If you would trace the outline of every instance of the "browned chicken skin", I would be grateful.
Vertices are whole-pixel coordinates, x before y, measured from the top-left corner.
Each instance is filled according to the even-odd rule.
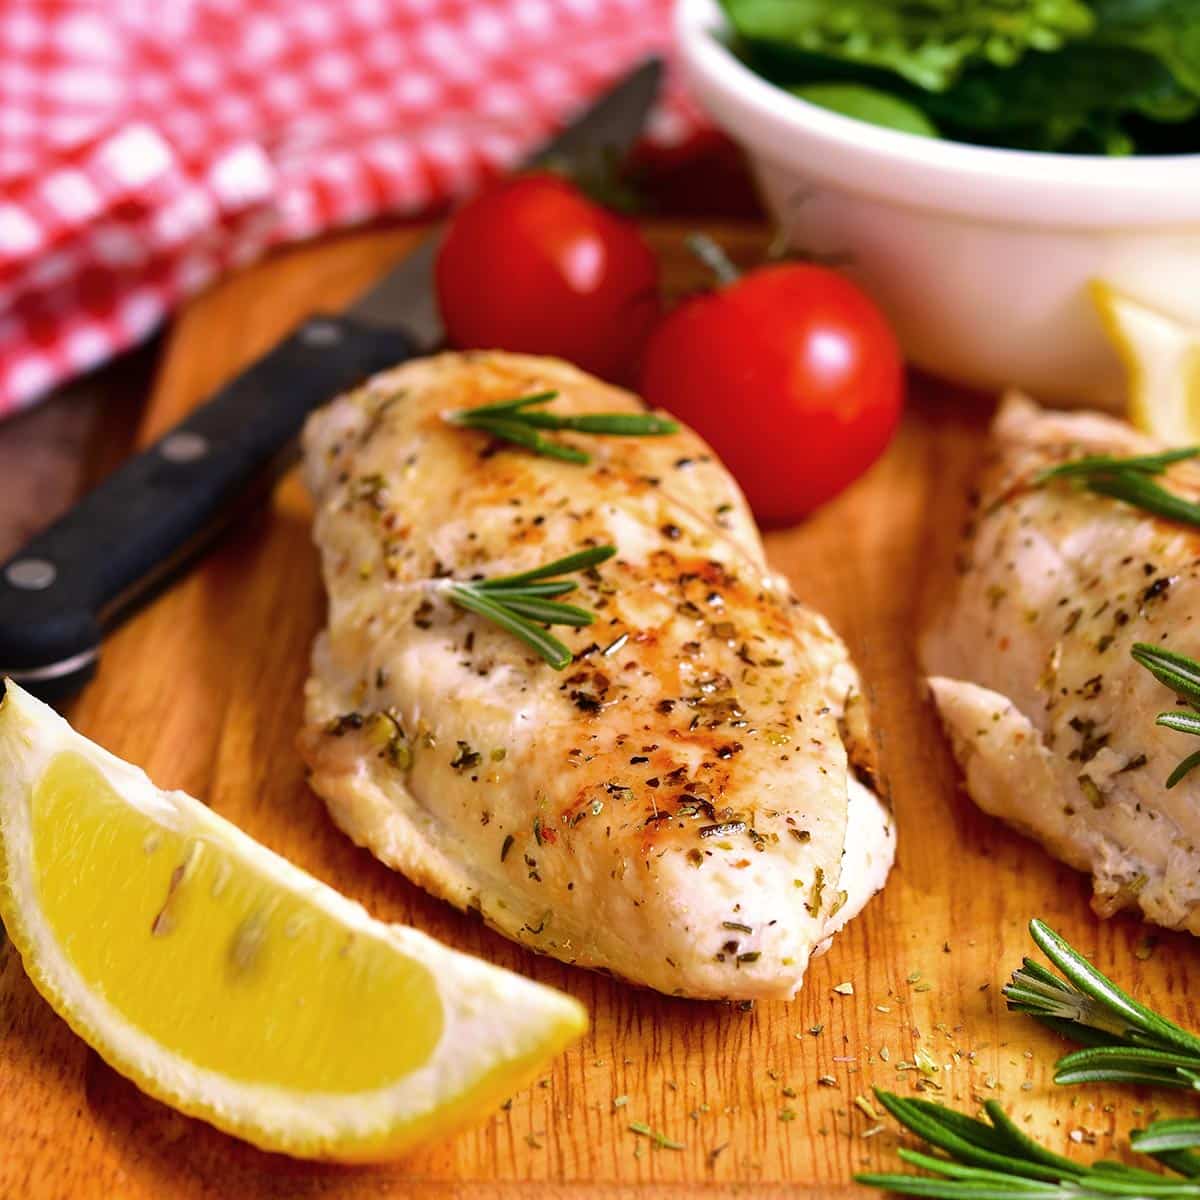
[[[1127,457],[1163,449],[1121,421],[1093,414],[1044,412],[1022,397],[1011,397],[997,416],[975,516],[965,541],[958,593],[927,636],[924,657],[936,700],[972,797],[980,806],[1038,838],[1055,856],[1093,875],[1096,910],[1104,914],[1133,907],[1161,925],[1200,933],[1200,775],[1191,775],[1171,791],[1164,784],[1177,762],[1196,749],[1195,739],[1155,725],[1155,715],[1175,705],[1175,696],[1129,655],[1134,642],[1152,643],[1200,657],[1200,539],[1195,530],[1061,482],[1034,487],[1035,476],[1046,468],[1090,453]],[[1200,470],[1182,463],[1170,472],[1170,487],[1184,494],[1200,495]]]
[[[739,490],[708,448],[689,432],[654,438],[576,438],[594,457],[587,467],[536,456],[444,422],[445,411],[556,388],[556,412],[637,411],[637,400],[558,361],[499,354],[440,356],[400,366],[312,417],[305,438],[307,476],[319,506],[316,528],[330,601],[329,627],[315,647],[303,747],[315,787],[346,832],[412,879],[537,950],[673,993],[707,997],[791,996],[813,952],[881,886],[892,858],[891,824],[875,796],[849,777],[843,734],[867,751],[857,677],[842,644],[821,618],[798,605],[766,565],[759,537]],[[558,673],[510,634],[447,601],[444,578],[527,570],[591,545],[615,545],[617,556],[581,577],[571,600],[598,614],[589,628],[555,630],[575,657]]]

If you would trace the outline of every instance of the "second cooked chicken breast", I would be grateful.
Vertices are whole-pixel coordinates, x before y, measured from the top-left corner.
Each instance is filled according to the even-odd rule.
[[[891,819],[873,792],[853,777],[846,747],[866,771],[871,760],[862,695],[844,647],[821,617],[794,602],[784,582],[767,568],[759,536],[737,487],[703,442],[686,430],[666,437],[563,437],[593,455],[587,466],[541,457],[445,422],[444,413],[552,389],[558,413],[638,412],[637,400],[558,361],[491,353],[449,354],[406,364],[336,401],[311,419],[305,434],[306,474],[318,505],[315,529],[329,598],[329,623],[314,649],[302,746],[316,788],[343,829],[410,878],[533,949],[676,994],[712,998],[789,997],[798,989],[810,957],[883,884],[894,853]],[[555,630],[574,656],[559,672],[506,631],[446,600],[445,581],[525,571],[589,546],[615,545],[616,556],[580,577],[571,599],[597,614],[591,627]]]
[[[1104,916],[1123,908],[1139,908],[1150,921],[1200,933],[1200,775],[1190,775],[1171,791],[1164,784],[1178,762],[1196,749],[1195,739],[1155,725],[1155,715],[1174,706],[1176,697],[1130,656],[1138,641],[1200,657],[1200,533],[1063,481],[1034,485],[1040,471],[1085,455],[1134,456],[1164,449],[1122,422],[1095,414],[1044,412],[1022,397],[1010,397],[995,422],[978,498],[962,551],[957,595],[926,636],[924,661],[939,710],[973,799],[985,809],[1038,838],[1058,858],[1094,876],[1094,907]],[[1200,469],[1183,463],[1171,469],[1169,488],[1193,497],[1200,493]]]

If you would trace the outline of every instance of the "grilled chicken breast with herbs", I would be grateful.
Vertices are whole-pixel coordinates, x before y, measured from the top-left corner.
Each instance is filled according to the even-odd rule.
[[[1056,857],[1093,875],[1095,909],[1103,915],[1134,906],[1160,925],[1200,933],[1200,774],[1167,791],[1164,783],[1180,760],[1197,748],[1194,738],[1155,725],[1155,716],[1175,705],[1175,696],[1129,655],[1134,642],[1152,643],[1192,656],[1200,655],[1200,537],[1196,530],[1058,479],[1034,484],[1045,469],[1085,455],[1134,456],[1164,449],[1123,422],[1096,414],[1045,412],[1022,397],[1010,397],[998,414],[961,560],[961,576],[953,603],[927,635],[923,656],[938,707],[972,797],[981,807],[1040,840]],[[1170,468],[1163,486],[1189,497],[1200,495],[1200,469],[1186,463]]]
[[[666,437],[560,436],[593,455],[586,467],[539,456],[443,421],[445,412],[554,389],[556,413],[637,412],[637,400],[556,360],[489,353],[447,354],[402,365],[314,414],[305,432],[306,475],[318,505],[315,527],[329,599],[329,628],[315,642],[302,747],[313,783],[342,829],[409,878],[535,950],[676,994],[711,998],[791,997],[810,957],[884,882],[893,853],[891,820],[874,794],[850,775],[846,743],[862,768],[871,767],[863,701],[844,647],[821,617],[798,605],[767,566],[757,531],[737,487],[703,442],[686,430]],[[447,601],[445,579],[493,576],[534,568],[590,545],[615,545],[616,556],[583,576],[569,600],[597,614],[590,627],[554,630],[575,656],[558,672],[513,635]]]

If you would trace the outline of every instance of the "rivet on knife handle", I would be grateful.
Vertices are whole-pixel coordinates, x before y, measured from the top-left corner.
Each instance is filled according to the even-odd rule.
[[[125,463],[82,501],[0,567],[0,672],[45,695],[63,695],[77,687],[93,671],[102,632],[201,548],[263,481],[290,445],[308,413],[342,390],[412,354],[413,348],[403,335],[339,317],[313,317],[154,444]]]

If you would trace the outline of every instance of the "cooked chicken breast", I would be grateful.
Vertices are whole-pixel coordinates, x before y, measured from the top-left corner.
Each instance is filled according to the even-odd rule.
[[[315,643],[301,746],[315,787],[347,834],[419,884],[537,951],[620,975],[668,993],[711,998],[789,997],[799,988],[809,958],[883,883],[894,853],[891,819],[877,797],[850,775],[847,742],[860,768],[871,769],[864,705],[846,649],[821,617],[800,606],[766,565],[759,536],[739,490],[708,448],[690,431],[666,437],[574,437],[594,457],[588,467],[540,457],[444,422],[443,412],[555,388],[555,412],[638,411],[637,400],[555,360],[492,353],[440,355],[388,371],[311,417],[305,436],[306,473],[318,506],[315,528],[329,599],[329,629]],[[567,670],[556,671],[509,633],[446,600],[445,579],[526,571],[590,545],[614,544],[617,556],[582,576],[570,600],[598,614],[591,627],[554,630],[575,654]]]
[[[1195,739],[1154,725],[1156,714],[1174,706],[1175,696],[1129,656],[1134,642],[1156,643],[1191,656],[1200,655],[1200,538],[1195,530],[1063,483],[1031,486],[1041,469],[1088,454],[1135,455],[1163,449],[1120,421],[1094,414],[1045,413],[1023,397],[1010,397],[995,422],[977,506],[965,538],[957,596],[927,636],[923,655],[935,698],[971,795],[982,808],[1036,837],[1058,858],[1093,875],[1095,909],[1103,915],[1134,906],[1159,925],[1200,933],[1200,776],[1193,775],[1169,792],[1164,782],[1179,761],[1198,747]],[[1168,486],[1191,497],[1200,494],[1200,470],[1184,463],[1171,469]]]

